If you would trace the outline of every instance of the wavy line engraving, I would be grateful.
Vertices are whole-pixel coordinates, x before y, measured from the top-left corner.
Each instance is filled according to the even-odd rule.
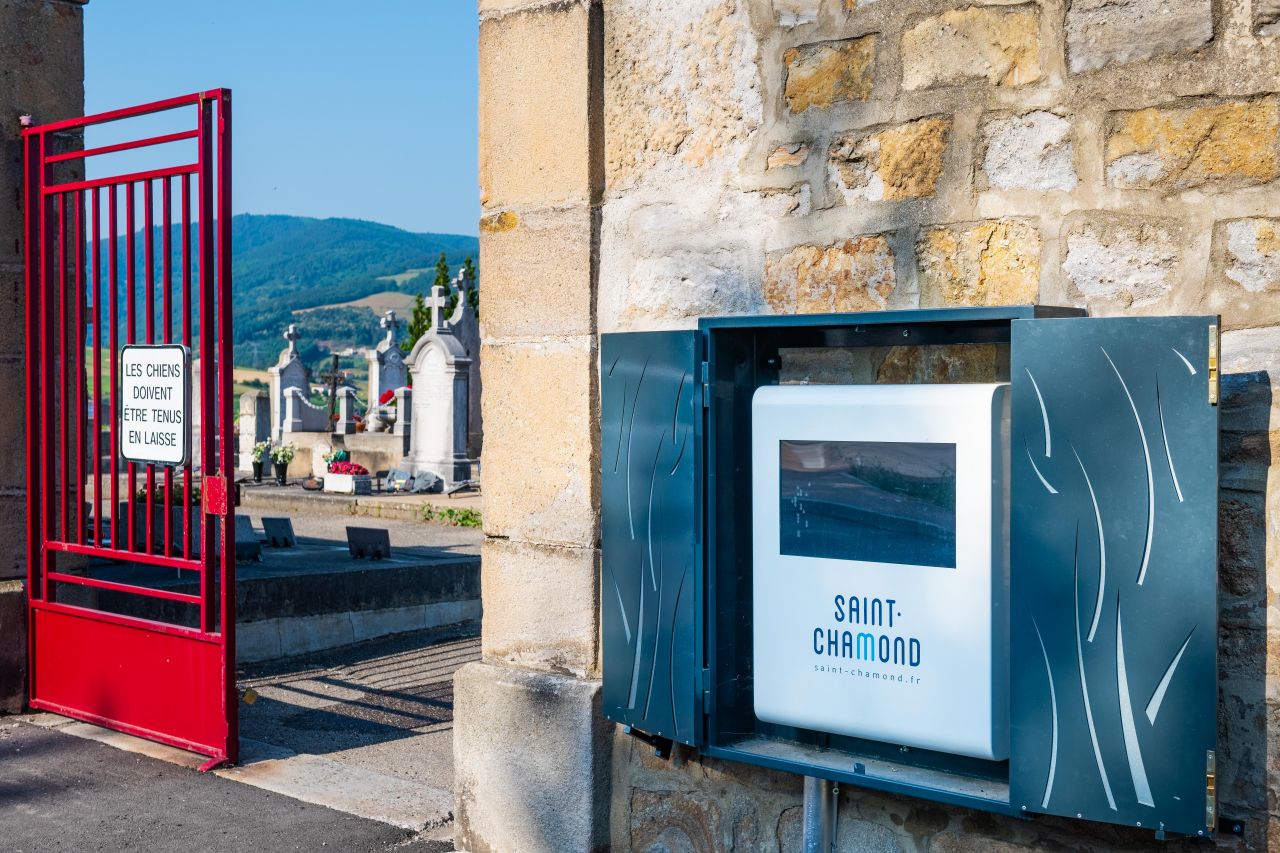
[[[1036,620],[1032,616],[1032,621],[1039,641],[1046,668],[1046,675],[1050,692],[1051,706],[1051,754],[1044,796],[1042,802],[1042,809],[1048,808],[1056,773],[1056,765],[1058,753],[1058,715],[1055,690],[1050,663],[1042,636]]]
[[[1120,593],[1117,589],[1116,598],[1116,665],[1117,685],[1123,736],[1129,766],[1137,800],[1142,805],[1151,807],[1155,806],[1141,753],[1134,721],[1125,661],[1120,599]]]
[[[1191,375],[1196,375],[1197,371],[1190,361],[1178,350],[1175,348],[1171,348],[1174,353],[1181,359]]]
[[[621,359],[621,353],[614,356],[614,358],[607,372],[607,376],[612,377],[614,370]]]
[[[682,375],[675,397],[672,419],[671,434],[674,446],[678,433],[678,419],[680,407],[680,403],[685,385],[689,377],[689,372],[685,371]]]
[[[1172,480],[1179,503],[1184,502],[1184,498],[1172,459],[1161,399],[1158,373],[1155,386],[1160,428],[1167,461]]]
[[[689,435],[691,428],[686,425],[683,435],[683,439],[680,445],[678,453],[674,463],[668,475],[673,477],[679,468],[683,458],[688,443]]]
[[[1118,378],[1129,402],[1136,421],[1143,450],[1146,468],[1148,501],[1148,508],[1146,536],[1140,568],[1137,580],[1139,586],[1143,585],[1148,567],[1154,529],[1155,502],[1154,481],[1150,452],[1144,428],[1133,398],[1121,374],[1105,348],[1100,348]]]
[[[1106,550],[1103,524],[1095,492],[1088,474],[1078,454],[1073,446],[1071,448],[1084,477],[1091,500],[1095,516],[1099,547],[1099,575],[1098,588],[1094,611],[1088,636],[1088,642],[1093,642],[1100,619],[1106,580]]]
[[[606,560],[605,568],[609,575],[611,583],[615,591],[618,606],[623,623],[626,641],[627,645],[630,645],[632,636],[628,618],[623,601],[620,589],[611,566]]]
[[[1046,458],[1051,458],[1051,435],[1047,409],[1042,394],[1034,377],[1028,368],[1026,370],[1027,374],[1030,379],[1038,401],[1042,416],[1045,439],[1045,454]]]
[[[649,361],[648,356],[642,368],[636,388],[632,404],[632,409],[627,438],[626,477],[626,489],[629,527],[631,539],[635,541],[636,537],[632,505],[633,501],[631,483],[631,451],[635,420],[638,407],[638,399],[645,377]]]
[[[631,683],[628,702],[628,710],[635,710],[639,677],[639,669],[644,637],[644,612],[645,587],[641,578],[639,585],[638,621]],[[641,571],[643,572],[643,557],[642,559]]]
[[[1145,712],[1150,724],[1154,725],[1170,682],[1188,646],[1194,632],[1194,626],[1188,634],[1181,647],[1168,666],[1146,707]]]
[[[688,572],[688,563],[686,562],[683,568],[672,610],[670,635],[671,639],[669,651],[669,673],[672,719],[676,740],[679,736],[679,715],[677,711],[675,680],[675,668],[674,661],[675,649],[676,625],[684,583]]]
[[[1099,743],[1093,718],[1084,666],[1079,611],[1079,572],[1078,555],[1079,533],[1077,524],[1075,550],[1073,557],[1073,587],[1075,602],[1073,613],[1075,629],[1078,670],[1088,730],[1091,740],[1095,759],[1109,807],[1113,812],[1117,809],[1101,754]]]
[[[622,450],[623,436],[626,431],[627,418],[626,411],[627,388],[625,380],[623,382],[623,391],[620,396],[621,410],[618,423],[618,437],[615,455],[615,462],[613,468],[613,473],[616,474],[622,459]]]
[[[651,665],[650,675],[642,719],[648,720],[650,712],[660,641],[661,637],[655,637]],[[660,620],[662,613],[663,591],[664,584],[660,584],[658,590],[658,599],[656,607],[655,621]],[[670,634],[667,641],[671,641]]]
[[[1027,457],[1032,467],[1034,472],[1042,484],[1050,494],[1058,494],[1058,490],[1051,485],[1044,476],[1038,467],[1024,440],[1024,448],[1026,451]]]
[[[647,549],[651,578],[654,590],[658,590],[658,583],[656,569],[654,563],[653,526],[655,486],[661,452],[666,438],[665,429],[657,445],[651,471],[647,518]]]

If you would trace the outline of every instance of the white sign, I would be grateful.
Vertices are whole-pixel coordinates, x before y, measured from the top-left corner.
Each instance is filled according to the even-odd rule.
[[[120,385],[117,412],[121,455],[126,461],[179,467],[188,461],[190,428],[190,383],[188,350],[180,345],[128,345],[121,349],[119,368]]]
[[[1008,592],[1006,570],[1007,385],[770,386],[758,390],[753,401],[753,565],[755,713],[768,722],[999,761],[1008,755],[1007,681]]]

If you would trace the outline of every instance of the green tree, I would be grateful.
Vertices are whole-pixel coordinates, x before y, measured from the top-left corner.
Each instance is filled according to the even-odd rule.
[[[420,293],[415,296],[409,324],[405,339],[401,341],[400,346],[403,353],[409,354],[420,337],[430,329],[431,323],[431,315],[425,303],[424,295]]]
[[[468,302],[478,318],[479,312],[479,307],[478,303],[479,297],[478,278],[472,257],[466,256],[462,267],[467,274],[467,279],[470,283],[468,295]]]
[[[444,252],[441,252],[435,267],[436,274],[433,282],[433,286],[441,286],[447,290],[451,281],[451,271]]]

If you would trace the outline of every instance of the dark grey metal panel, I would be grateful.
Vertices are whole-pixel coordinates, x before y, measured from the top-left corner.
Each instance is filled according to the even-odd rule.
[[[699,554],[701,490],[700,418],[702,409],[697,331],[605,334],[601,345],[601,401],[602,535],[601,600],[604,713],[608,718],[652,734],[694,745],[701,743],[701,569]]]
[[[1196,835],[1212,831],[1212,814],[1206,813],[1206,761],[1217,748],[1217,408],[1209,402],[1208,365],[1211,317],[1014,320],[1012,327],[1011,733],[1010,794],[1014,808]]]

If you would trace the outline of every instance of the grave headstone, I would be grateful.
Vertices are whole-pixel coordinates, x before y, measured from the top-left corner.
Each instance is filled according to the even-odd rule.
[[[238,513],[235,517],[235,549],[237,561],[262,561],[262,542],[249,517]]]
[[[417,341],[408,359],[413,379],[411,438],[406,466],[416,473],[428,471],[437,475],[448,485],[470,479],[473,461],[468,451],[470,412],[470,376],[473,360],[454,331],[469,310],[466,287],[459,287],[457,306],[451,315],[446,316],[444,310],[450,301],[444,287],[435,286],[426,302],[432,313],[432,328]],[[463,275],[455,283],[465,285],[466,279]]]
[[[267,395],[261,392],[252,392],[241,395],[239,403],[239,424],[238,469],[248,471],[252,470],[253,448],[257,443],[269,440],[271,435],[270,404]]]
[[[286,416],[286,398],[294,388],[304,402],[308,391],[307,370],[297,350],[297,342],[302,336],[296,324],[289,324],[283,336],[289,344],[281,353],[277,363],[268,369],[271,379],[271,395],[270,399],[271,419],[271,439],[277,442],[281,441],[285,430]]]
[[[296,538],[290,518],[263,517],[262,522],[265,538],[268,545],[274,548],[293,548],[296,544]]]
[[[350,556],[354,559],[385,559],[391,557],[391,549],[388,530],[384,528],[365,528],[348,526],[346,529]]]
[[[380,321],[380,325],[387,333],[373,350],[366,352],[369,370],[369,404],[371,408],[376,405],[386,391],[394,391],[408,384],[409,372],[397,339],[399,330],[402,325],[394,310],[388,310]]]

